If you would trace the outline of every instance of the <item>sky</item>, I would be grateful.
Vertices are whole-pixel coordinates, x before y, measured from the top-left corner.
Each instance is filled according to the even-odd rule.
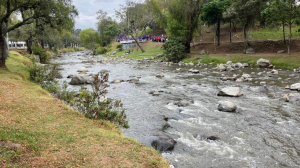
[[[96,15],[97,11],[101,9],[106,12],[107,12],[109,16],[113,16],[115,13],[115,9],[119,9],[120,4],[125,4],[126,0],[73,0],[73,3],[76,7],[79,13],[79,15],[76,19],[76,23],[75,28],[77,29],[96,28],[96,24],[97,20],[96,19]]]

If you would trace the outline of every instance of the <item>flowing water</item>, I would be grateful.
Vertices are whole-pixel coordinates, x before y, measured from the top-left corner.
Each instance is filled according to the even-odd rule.
[[[118,59],[109,59],[108,63],[102,63],[96,62],[104,58],[88,56],[85,51],[71,54],[66,54],[51,61],[61,64],[63,80],[70,81],[66,76],[77,73],[78,68],[85,67],[89,70],[88,74],[95,74],[104,69],[109,71],[111,81],[118,79],[125,80],[135,77],[140,77],[140,82],[136,84],[125,82],[118,84],[110,84],[108,97],[119,99],[124,103],[129,121],[130,129],[123,130],[123,134],[150,146],[149,138],[158,135],[168,135],[178,142],[173,151],[161,154],[175,167],[182,168],[251,168],[300,167],[300,104],[279,101],[283,94],[292,92],[283,88],[287,85],[299,82],[299,75],[290,70],[279,70],[279,75],[274,77],[252,75],[255,81],[251,82],[238,83],[230,81],[221,81],[219,77],[247,73],[268,71],[265,69],[247,68],[230,72],[215,72],[212,66],[195,67],[174,65],[170,66],[165,63],[146,62],[140,63],[134,60]],[[239,86],[245,94],[241,97],[235,98],[216,96],[220,89],[227,86]],[[218,102],[222,100],[228,100],[234,102],[238,107],[237,113],[226,113],[218,111]],[[192,102],[186,107],[179,107],[173,103],[180,100],[186,100]],[[162,128],[165,124],[162,119],[167,118],[170,127],[164,130]],[[187,71],[192,68],[200,70],[200,74],[192,74]],[[153,96],[148,93],[152,90],[160,91],[160,96]],[[207,136],[216,136],[221,139],[215,141],[207,140]],[[165,78],[157,78],[156,74],[163,74]],[[267,82],[267,86],[260,86],[261,81]],[[78,90],[81,86],[69,86]],[[183,68],[177,72],[176,68]]]

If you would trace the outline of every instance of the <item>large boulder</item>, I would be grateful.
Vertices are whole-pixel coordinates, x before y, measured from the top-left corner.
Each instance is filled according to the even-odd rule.
[[[238,87],[225,87],[227,88],[223,88],[218,94],[218,96],[224,96],[235,97],[239,97],[243,95],[243,94],[240,88]]]
[[[300,83],[298,83],[291,85],[290,88],[292,90],[300,90]]]
[[[270,60],[264,59],[260,58],[262,59],[260,59],[257,61],[257,65],[262,68],[266,68],[269,67],[270,63],[271,64]]]
[[[173,139],[167,136],[159,136],[155,138],[151,143],[151,145],[152,147],[160,152],[171,151],[174,149],[175,145],[177,142]]]
[[[76,85],[91,84],[93,81],[94,80],[90,77],[86,75],[82,74],[76,74],[78,75],[73,75],[70,83],[72,85]]]
[[[220,101],[219,103],[218,110],[224,112],[236,112],[237,106],[233,103],[229,101]]]
[[[87,68],[83,67],[79,69],[78,72],[83,72],[84,73],[88,72]]]
[[[250,47],[246,50],[246,54],[254,54],[255,52],[256,51],[252,48]]]

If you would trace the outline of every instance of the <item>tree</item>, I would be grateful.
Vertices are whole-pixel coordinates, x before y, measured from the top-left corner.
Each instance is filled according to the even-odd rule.
[[[1,0],[0,3],[0,63],[0,67],[6,68],[5,62],[8,56],[8,52],[7,43],[5,39],[6,33],[10,32],[24,25],[35,23],[39,25],[44,25],[48,24],[52,27],[56,27],[65,23],[66,20],[72,20],[76,15],[76,9],[72,4],[72,0],[24,0],[20,1],[6,0]],[[22,20],[17,23],[9,25],[9,20],[13,13],[21,13]]]
[[[81,43],[81,45],[82,45],[86,48],[91,50],[94,51],[100,46],[99,40],[99,36],[96,30],[92,28],[87,29],[83,30],[82,30],[79,35]]]
[[[154,21],[154,16],[150,14],[149,9],[145,3],[137,3],[132,1],[128,1],[127,0],[126,5],[121,5],[119,10],[117,11],[116,12],[116,16],[120,19],[121,23],[119,26],[122,26],[121,29],[125,34],[128,34],[132,36],[132,37],[135,41],[142,52],[146,52],[145,51],[138,41],[138,37],[142,35],[145,31],[147,27],[151,25]]]
[[[98,18],[98,31],[100,35],[100,39],[102,40],[102,46],[106,46],[110,44],[113,39],[118,36],[121,32],[121,31],[119,28],[117,23],[112,18],[108,16],[106,12],[104,12],[101,10],[99,10],[97,14],[98,14],[97,20]]]
[[[224,19],[223,14],[230,5],[230,4],[229,0],[213,0],[208,2],[203,5],[203,13],[201,17],[201,19],[211,25],[213,24],[217,24],[216,35],[218,39],[218,47],[220,44],[220,31],[221,21],[225,20]]]
[[[198,27],[199,18],[201,11],[202,6],[205,1],[206,0],[168,0],[168,8],[166,13],[167,17],[167,23],[168,27],[167,30],[168,34],[174,37],[183,37],[185,42],[186,52],[190,52],[191,46],[191,40],[192,42],[194,32]]]
[[[248,40],[247,32],[251,24],[253,24],[256,19],[260,18],[261,14],[261,11],[265,8],[267,4],[267,0],[232,0],[232,4],[229,10],[231,10],[235,12],[237,17],[242,24],[243,26],[243,30],[245,45],[244,52],[245,54],[248,47],[250,44]]]

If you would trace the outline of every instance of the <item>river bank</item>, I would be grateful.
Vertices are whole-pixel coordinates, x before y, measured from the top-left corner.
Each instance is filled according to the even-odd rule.
[[[136,141],[123,136],[119,128],[109,122],[105,121],[90,120],[86,118],[81,114],[69,108],[61,101],[53,97],[39,86],[27,80],[29,76],[28,67],[30,60],[15,52],[11,52],[7,62],[8,70],[0,69],[0,154],[0,167],[169,167],[169,163],[163,159],[159,153],[142,145]]]

